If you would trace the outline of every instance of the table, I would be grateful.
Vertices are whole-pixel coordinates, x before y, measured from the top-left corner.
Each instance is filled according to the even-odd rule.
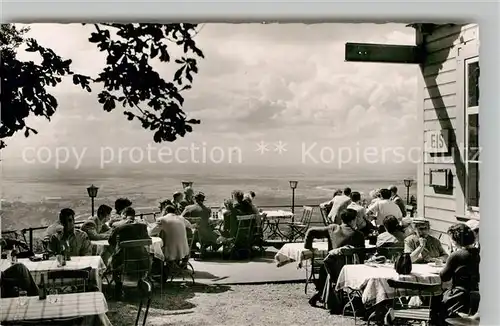
[[[151,237],[152,241],[152,244],[149,249],[150,253],[154,254],[155,258],[159,259],[163,261],[164,261],[163,246],[163,242],[161,238],[159,237]],[[106,249],[109,245],[109,244],[108,240],[97,240],[95,241],[91,241],[92,246],[96,249],[96,254],[98,255],[102,255]]]
[[[84,269],[89,267],[92,269],[90,277],[95,282],[99,289],[102,289],[102,281],[101,272],[106,268],[103,261],[100,256],[76,256],[71,258],[71,260],[67,261],[66,266],[59,267],[55,258],[50,260],[34,262],[29,260],[28,258],[18,259],[18,262],[26,266],[32,275],[36,284],[40,284],[41,276],[43,274],[47,283],[47,275],[49,271],[62,270],[73,270]],[[11,266],[11,262],[7,260],[0,260],[0,270],[4,271]]]
[[[270,233],[268,239],[279,237],[281,239],[288,237],[282,233],[279,228],[280,220],[286,219],[292,219],[294,215],[292,212],[281,210],[277,210],[275,211],[263,211],[261,214],[265,216],[266,225],[263,229],[264,233],[267,229]]]
[[[349,288],[362,291],[362,302],[366,305],[374,305],[386,300],[401,296],[412,296],[417,294],[408,292],[402,293],[401,290],[396,291],[390,287],[387,282],[388,279],[394,279],[404,281],[432,284],[441,284],[439,273],[442,268],[432,267],[426,264],[412,264],[412,273],[409,275],[398,275],[394,268],[394,264],[390,264],[373,266],[364,264],[359,265],[345,265],[341,271],[335,288],[337,291]]]
[[[310,260],[313,256],[312,251],[304,248],[304,243],[287,243],[281,248],[275,256],[275,260],[278,267],[285,265],[292,262],[297,262],[299,268],[302,267],[302,263]],[[313,242],[313,248],[315,248],[314,256],[319,258],[320,257],[326,257],[328,254],[328,242]],[[365,247],[368,249],[374,248],[374,245],[369,244],[369,241],[365,241]]]
[[[63,294],[57,295],[57,300],[53,303],[49,302],[49,296],[44,300],[39,300],[38,296],[25,298],[27,301],[25,305],[21,306],[19,304],[18,298],[4,298],[0,299],[1,321],[35,320],[48,319],[56,319],[77,317],[103,315],[108,311],[108,306],[105,298],[102,292],[86,292],[80,293]]]

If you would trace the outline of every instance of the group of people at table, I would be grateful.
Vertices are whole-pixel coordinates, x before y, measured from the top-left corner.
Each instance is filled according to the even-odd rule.
[[[312,227],[307,230],[304,247],[314,252],[313,241],[317,239],[327,239],[329,253],[324,260],[318,277],[315,283],[317,291],[309,301],[312,306],[317,306],[319,302],[330,299],[323,298],[324,286],[332,286],[326,282],[328,275],[332,283],[336,282],[345,260],[341,259],[343,249],[350,248],[364,248],[366,235],[373,234],[373,230],[378,233],[376,248],[402,248],[403,252],[409,254],[412,264],[425,264],[433,262],[438,266],[443,266],[440,274],[442,283],[451,282],[451,288],[445,291],[440,298],[434,300],[431,308],[432,324],[437,325],[445,325],[444,320],[457,312],[455,307],[470,307],[470,292],[478,290],[480,253],[479,252],[479,225],[477,221],[470,220],[466,223],[459,223],[451,226],[447,232],[452,243],[449,255],[445,250],[440,240],[430,234],[430,224],[428,220],[420,218],[403,218],[404,214],[403,208],[398,203],[397,188],[391,185],[390,189],[380,189],[380,198],[375,198],[367,209],[359,204],[359,193],[351,191],[350,187],[345,189],[342,194],[336,193],[332,200],[319,206],[326,207],[330,206],[329,217],[333,223],[324,227]],[[359,257],[362,262],[367,257]]]

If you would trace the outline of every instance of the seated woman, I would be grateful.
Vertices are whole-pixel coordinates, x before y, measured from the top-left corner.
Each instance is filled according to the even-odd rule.
[[[452,282],[451,288],[447,290],[443,293],[442,300],[432,300],[438,304],[432,307],[433,315],[437,318],[436,323],[440,325],[444,325],[444,319],[457,316],[458,312],[463,312],[468,313],[472,309],[476,313],[479,302],[471,302],[471,291],[478,291],[479,283],[479,272],[480,254],[479,249],[474,247],[475,239],[474,233],[467,225],[460,223],[450,227],[448,233],[452,241],[454,246],[457,250],[452,253],[448,259],[444,268],[440,273],[442,282]]]
[[[437,260],[445,261],[448,257],[448,256],[439,240],[429,234],[430,230],[430,224],[428,220],[424,219],[414,219],[413,223],[415,234],[409,236],[405,239],[404,252],[409,253],[413,263],[426,263],[433,262]]]

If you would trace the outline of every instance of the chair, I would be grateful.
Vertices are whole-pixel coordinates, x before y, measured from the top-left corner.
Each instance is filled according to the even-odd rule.
[[[434,296],[442,294],[442,289],[441,284],[428,284],[388,279],[387,284],[397,292],[393,300],[393,306],[386,315],[386,319],[394,321],[399,320],[424,322],[428,324],[431,319],[431,312],[430,308],[432,305],[432,301]],[[416,295],[420,297],[428,297],[429,304],[413,308],[406,304],[403,304],[398,298],[410,296],[412,295]]]
[[[262,218],[260,219],[260,223],[257,223],[257,215],[256,217],[256,222],[254,226],[254,237],[253,242],[252,244],[256,246],[262,254],[265,253],[264,242],[264,236],[263,229],[264,219]]]
[[[144,277],[144,275],[149,275],[151,268],[151,259],[149,255],[137,257],[134,253],[137,254],[134,250],[135,249],[152,245],[152,239],[142,239],[138,240],[134,240],[122,241],[118,243],[118,247],[122,252],[122,262],[119,268],[114,272],[118,272],[122,284],[125,276],[131,276],[139,278],[139,279]],[[103,277],[107,280],[108,286],[112,284],[114,280],[109,281],[106,274]]]
[[[169,272],[170,280],[170,282],[173,282],[174,277],[180,276],[184,277],[183,278],[184,281],[186,272],[190,278],[191,278],[193,286],[195,284],[195,280],[194,278],[195,272],[194,268],[190,262],[189,263],[190,256],[188,256],[183,259],[179,261],[170,261],[166,262],[167,268]]]
[[[146,304],[144,316],[142,325],[145,326],[152,298],[153,287],[150,281],[149,281],[145,278],[141,278],[138,283],[138,287],[140,299],[139,304],[138,311],[135,323],[135,326],[139,326],[140,313],[141,315],[143,304],[145,299],[146,300]]]
[[[377,246],[376,251],[378,255],[383,256],[387,259],[389,259],[394,262],[398,256],[400,256],[404,251],[404,247],[385,247],[381,246],[383,247],[378,247]]]
[[[88,286],[90,279],[91,267],[86,268],[78,270],[59,270],[49,271],[47,276],[48,280],[48,285],[49,291],[55,289],[64,293],[72,293],[85,292],[88,290]]]
[[[304,288],[305,294],[307,294],[308,284],[310,283],[314,283],[315,280],[316,282],[316,275],[319,275],[321,268],[323,268],[325,255],[324,254],[320,254],[316,251],[312,251],[311,263],[305,265],[306,276],[305,289]]]
[[[321,207],[320,205],[320,211],[322,219],[323,222],[325,226],[327,226],[331,224],[333,224],[333,222],[328,216],[328,211],[326,207]]]
[[[238,225],[236,234],[234,238],[227,239],[223,245],[225,248],[229,247],[229,253],[231,257],[235,256],[240,257],[242,252],[247,253],[247,257],[251,256],[252,250],[253,234],[256,217],[256,215],[247,215],[237,216],[237,221]]]
[[[288,222],[287,224],[290,228],[290,237],[292,241],[293,242],[301,237],[304,238],[308,228],[309,228],[311,221],[313,209],[313,207],[308,206],[304,206],[303,209],[303,213],[301,218],[300,221]]]
[[[365,248],[342,248],[342,254],[344,257],[344,264],[347,265],[359,264],[363,264],[367,254],[368,250]],[[347,298],[347,302],[344,306],[342,314],[344,317],[346,312],[350,310],[354,317],[354,321],[356,324],[357,316],[357,310],[355,307],[354,302],[362,297],[362,291],[348,287],[345,291]]]

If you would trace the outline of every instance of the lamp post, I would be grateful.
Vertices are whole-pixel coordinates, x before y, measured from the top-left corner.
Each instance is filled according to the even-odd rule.
[[[88,194],[91,199],[91,208],[92,216],[94,216],[94,210],[95,212],[94,205],[94,199],[97,195],[98,191],[99,188],[94,186],[93,183],[91,186],[87,188],[87,190]]]
[[[292,214],[294,214],[295,198],[295,189],[297,188],[298,182],[299,181],[289,181],[290,187],[292,190]],[[294,216],[292,216],[292,224],[294,221]]]
[[[191,187],[193,183],[194,182],[188,181],[182,181],[182,185],[183,189],[188,188],[186,187]]]
[[[412,185],[413,181],[413,179],[404,179],[404,184],[407,189],[407,205],[409,205],[409,190]]]

